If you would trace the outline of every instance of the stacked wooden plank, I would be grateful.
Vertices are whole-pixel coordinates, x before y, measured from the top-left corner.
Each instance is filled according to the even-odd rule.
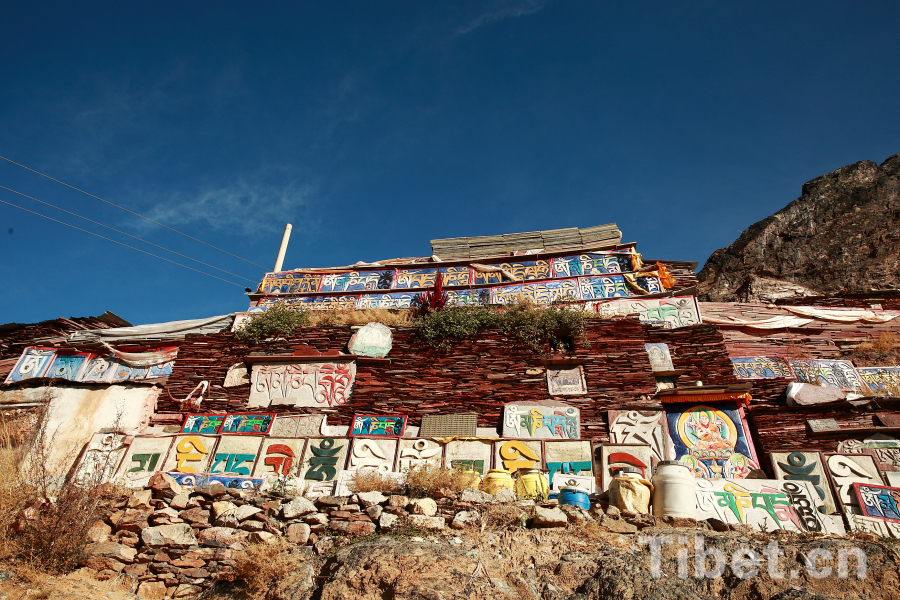
[[[511,252],[539,249],[550,250],[613,246],[621,243],[622,235],[615,223],[581,229],[570,228],[488,236],[448,238],[431,240],[432,253],[444,260],[503,255]]]

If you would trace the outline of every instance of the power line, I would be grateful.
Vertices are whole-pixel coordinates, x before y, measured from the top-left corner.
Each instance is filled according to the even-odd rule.
[[[24,211],[89,234],[100,238],[126,247],[159,259],[185,268],[194,271],[239,287],[244,289],[244,286],[208,273],[199,270],[189,266],[181,264],[171,260],[125,244],[116,240],[110,239],[95,233],[58,220],[0,199],[0,202]]]
[[[24,197],[82,219],[110,230],[177,255],[188,259],[208,267],[215,269],[244,280],[256,283],[257,281],[229,272],[225,270],[156,244],[106,225],[49,203],[17,191],[0,184],[0,189],[4,189]]]
[[[236,255],[179,231],[140,214],[96,196],[57,179],[14,161],[1,155],[0,158],[15,165],[58,183],[108,204],[153,223],[224,253],[264,269],[267,267],[253,262]]]

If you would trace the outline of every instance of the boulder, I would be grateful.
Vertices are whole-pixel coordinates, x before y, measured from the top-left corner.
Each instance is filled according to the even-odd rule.
[[[301,545],[305,545],[309,539],[311,531],[309,525],[304,523],[295,523],[288,526],[286,532],[285,536],[290,543]]]
[[[388,507],[404,508],[409,502],[409,498],[407,496],[399,495],[391,495],[388,500]]]
[[[85,559],[82,564],[87,567],[96,571],[112,571],[116,573],[119,573],[123,571],[126,565],[123,563],[112,558],[106,557],[95,557],[91,558]]]
[[[112,528],[102,521],[95,521],[88,530],[87,535],[87,540],[91,542],[105,542],[112,533]]]
[[[250,535],[249,532],[243,531],[236,529],[224,527],[213,527],[202,530],[199,534],[199,540],[202,542],[215,541],[227,546],[246,539]]]
[[[249,520],[239,524],[239,529],[250,532],[261,531],[266,529],[266,523],[256,520]]]
[[[444,529],[446,523],[443,517],[428,516],[417,514],[413,514],[408,517],[411,524],[415,526],[427,529],[434,529],[432,530]]]
[[[195,585],[187,584],[179,584],[175,590],[172,595],[173,598],[185,598],[197,595],[204,590],[200,587]]]
[[[535,527],[549,528],[550,527],[564,527],[568,524],[569,520],[565,513],[558,508],[548,508],[537,506],[534,509],[534,515],[533,523]]]
[[[308,499],[301,497],[296,497],[282,507],[282,512],[283,518],[287,520],[294,519],[307,514],[318,512],[316,506]]]
[[[379,505],[375,505],[368,507],[365,511],[369,518],[373,520],[373,521],[377,521],[380,517],[383,511],[383,507]]]
[[[605,515],[600,524],[611,532],[622,533],[634,533],[639,529],[635,526],[622,519],[613,519]]]
[[[217,501],[212,504],[213,515],[215,519],[219,519],[227,515],[233,514],[237,509],[236,505],[227,501]]]
[[[129,508],[151,508],[150,501],[152,498],[153,490],[149,489],[145,489],[134,492],[128,501],[127,506]]]
[[[494,502],[494,496],[485,492],[478,490],[467,488],[462,490],[460,497],[460,501],[464,502],[479,503]]]
[[[261,531],[257,532],[250,533],[248,540],[252,543],[261,544],[274,544],[278,542],[278,536],[268,532]]]
[[[421,499],[410,500],[407,509],[412,515],[423,515],[429,517],[433,517],[437,512],[437,505],[434,499],[428,498]]]
[[[333,521],[330,525],[331,529],[354,535],[370,535],[375,533],[376,527],[374,523],[363,521]]]
[[[261,509],[254,506],[247,504],[249,505],[243,505],[237,508],[234,514],[235,518],[240,522],[242,522],[254,515],[263,511]]]
[[[210,511],[196,507],[180,512],[180,518],[185,521],[190,523],[209,524]]]
[[[364,492],[357,494],[358,499],[363,508],[366,508],[384,503],[388,500],[388,497],[377,491],[373,491],[369,492]]]
[[[86,545],[84,551],[86,558],[94,558],[101,557],[112,558],[123,563],[129,564],[133,562],[137,553],[136,550],[127,546],[112,541],[108,542],[91,543]]]
[[[157,547],[164,547],[185,548],[197,544],[198,541],[193,532],[191,526],[185,523],[165,525],[144,528],[141,532],[141,539],[145,545],[152,548]]]
[[[193,487],[193,492],[210,499],[215,499],[226,495],[228,491],[223,484],[217,483],[211,485],[197,486]]]
[[[137,594],[140,598],[148,600],[164,600],[167,594],[167,589],[165,583],[161,581],[142,581],[137,590]]]
[[[332,507],[339,507],[347,503],[348,497],[330,496],[323,496],[315,500],[317,505]]]
[[[302,520],[306,523],[313,525],[317,524],[322,525],[327,524],[329,520],[327,515],[318,512],[305,515]]]
[[[183,510],[187,508],[190,500],[190,494],[184,492],[175,495],[169,502],[169,506],[177,510]]]
[[[478,512],[474,511],[461,511],[455,515],[450,525],[451,528],[456,529],[463,529],[468,527],[480,525],[480,516]]]
[[[173,496],[183,492],[183,488],[172,476],[162,472],[156,472],[149,480],[147,486],[149,488],[154,492],[160,493],[165,492],[170,492]]]
[[[116,531],[124,530],[139,533],[145,528],[149,526],[148,518],[151,511],[148,509],[134,509],[128,508],[116,524]]]
[[[565,504],[561,504],[559,507],[567,516],[572,523],[579,524],[593,519],[587,511],[578,507]]]
[[[399,525],[399,518],[391,513],[383,512],[379,519],[379,526],[382,531],[390,531],[395,528]]]
[[[516,497],[515,493],[511,490],[505,489],[501,489],[494,495],[494,499],[498,502],[505,503],[512,503],[516,501]]]

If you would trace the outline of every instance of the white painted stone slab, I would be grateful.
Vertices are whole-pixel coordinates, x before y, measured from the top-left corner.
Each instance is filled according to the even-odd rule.
[[[591,443],[586,440],[581,441],[548,441],[544,443],[545,455],[545,460],[547,463],[554,462],[577,462],[592,461]]]
[[[479,471],[483,476],[491,467],[491,462],[492,446],[491,441],[469,440],[453,440],[446,445],[445,453],[444,466],[448,468],[453,468],[453,461],[481,461],[483,468]],[[479,470],[476,465],[475,471]]]
[[[268,437],[263,440],[253,472],[253,477],[264,477],[282,475],[293,475],[297,473],[302,461],[307,440],[303,438],[284,437],[280,438],[274,437]]]
[[[206,473],[213,455],[218,440],[216,436],[183,435],[176,437],[167,457],[162,470],[168,472],[195,473]]]
[[[509,403],[504,406],[503,437],[508,438],[562,439],[580,439],[580,409],[555,401],[548,401],[537,403]]]
[[[540,441],[506,440],[494,442],[494,463],[497,467],[513,472],[519,469],[542,468],[542,450]]]
[[[162,470],[173,441],[173,437],[149,437],[137,436],[131,443],[119,468],[115,479],[118,484],[131,488],[141,488],[145,486],[154,473]]]
[[[112,481],[120,463],[128,448],[124,442],[125,436],[113,433],[98,433],[93,435],[87,445],[76,469],[74,476],[77,481],[82,481],[87,485],[95,485]]]
[[[802,532],[840,533],[819,509],[825,507],[809,481],[795,481],[752,479],[697,479],[697,520],[713,518],[731,524],[749,525],[753,530],[775,531],[780,530]]]
[[[432,440],[426,439],[400,439],[399,444],[399,461],[398,466],[401,472],[415,466],[425,465],[440,466],[442,461],[443,445]]]
[[[219,475],[227,474],[248,477],[254,471],[254,465],[264,438],[255,436],[222,436],[209,467],[209,473]]]
[[[352,471],[369,468],[373,468],[382,473],[387,473],[393,471],[398,445],[398,439],[353,438],[350,454],[346,469]]]
[[[306,483],[313,482],[334,482],[337,474],[343,470],[350,447],[351,438],[317,438],[309,439],[303,455],[304,466],[301,477]],[[324,489],[324,485],[319,487]]]

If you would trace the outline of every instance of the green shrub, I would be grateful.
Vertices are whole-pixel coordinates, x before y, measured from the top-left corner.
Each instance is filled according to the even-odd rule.
[[[300,308],[293,308],[283,305],[273,305],[263,312],[254,313],[234,332],[236,337],[243,342],[250,344],[256,344],[261,340],[274,335],[287,335],[291,333],[297,328],[309,324],[310,320],[310,314],[308,310]]]
[[[568,343],[578,335],[584,345],[589,345],[584,335],[586,317],[582,309],[563,306],[540,308],[527,304],[517,304],[500,310],[483,307],[456,307],[433,312],[418,319],[419,335],[426,344],[443,351],[449,350],[454,342],[475,337],[479,331],[489,327],[496,327],[505,335],[515,340],[533,352],[545,354],[545,349],[548,345],[550,352],[560,352],[565,350]]]

